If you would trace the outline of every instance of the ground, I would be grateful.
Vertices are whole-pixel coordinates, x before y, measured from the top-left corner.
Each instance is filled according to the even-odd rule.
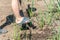
[[[21,31],[22,34],[21,34],[22,36],[21,36],[21,39],[25,40],[26,39],[26,40],[47,40],[48,39],[48,36],[52,36],[53,32],[52,32],[52,27],[48,27],[46,24],[45,27],[43,28],[43,30],[38,27],[36,27],[35,29],[31,29],[31,31],[30,30],[23,30],[23,31]],[[0,25],[2,25],[3,23],[6,22],[6,18],[9,15],[13,14],[13,12],[12,12],[12,8],[11,8],[11,0],[0,0]],[[13,23],[4,27],[4,29],[8,30],[8,33],[5,34],[0,34],[0,40],[15,40],[13,39],[13,35],[14,35],[14,28],[13,25],[15,25]],[[46,5],[42,0],[34,1],[36,2],[34,6],[38,10],[35,12],[38,13],[40,7],[42,9],[42,11],[46,10],[47,9],[45,5]],[[24,5],[22,4],[23,7],[22,8],[23,8],[23,12],[26,13],[25,10],[27,7],[28,4],[32,4],[30,2],[25,2],[23,1],[24,2]],[[23,34],[25,33],[25,31],[28,31],[26,32],[27,33],[27,39],[26,39]],[[56,24],[59,25],[60,23],[59,21],[56,21],[53,25],[55,25]],[[47,3],[49,3],[49,0],[47,0]],[[25,7],[24,6],[25,6]]]

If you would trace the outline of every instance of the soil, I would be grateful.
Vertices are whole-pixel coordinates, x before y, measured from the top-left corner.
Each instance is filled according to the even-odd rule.
[[[38,26],[35,29],[32,29],[30,30],[28,29],[28,30],[23,30],[21,31],[21,40],[47,40],[49,38],[51,39],[52,34],[53,35],[54,32],[52,30],[53,27],[49,27],[46,24],[45,27],[42,29],[39,28]],[[6,21],[7,16],[12,15],[14,13],[12,12],[12,8],[11,8],[11,0],[0,0],[0,26],[3,25]],[[4,27],[3,29],[5,29],[9,31],[6,34],[0,34],[0,40],[14,40],[13,34],[14,35],[14,27],[13,26],[15,24],[12,23],[5,26]],[[40,10],[39,8],[41,8],[42,9],[42,11],[44,11],[47,10],[46,4],[44,3],[43,0],[39,0],[37,1],[35,0],[36,3],[35,4],[34,6],[37,10],[35,11],[35,13],[38,13],[39,10]],[[24,2],[24,5],[22,4],[23,7],[22,8],[23,8],[23,13],[26,13],[27,5],[32,3],[31,2],[22,1]],[[55,23],[52,24],[55,25],[54,27],[56,28],[55,26],[59,26],[60,23],[60,21],[57,21]],[[25,31],[26,31],[27,36],[25,37],[24,33],[25,34]],[[47,0],[47,3],[49,3],[49,0]],[[23,15],[28,16],[26,14]],[[56,25],[55,24],[56,24]]]

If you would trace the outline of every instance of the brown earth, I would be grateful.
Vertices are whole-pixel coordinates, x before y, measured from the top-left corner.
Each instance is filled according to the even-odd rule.
[[[6,21],[6,17],[9,15],[13,14],[11,6],[11,0],[0,0],[0,25],[1,25]],[[45,29],[42,31],[37,28],[33,30],[32,28],[31,34],[32,32],[32,37],[30,34],[30,37],[28,32],[31,32],[28,30],[27,29],[28,37],[30,40],[32,39],[33,40],[46,40],[48,37],[48,35],[51,35],[51,29],[49,28],[46,29],[48,30]],[[5,26],[4,29],[8,30],[8,33],[0,35],[0,40],[13,40],[13,32],[14,32],[13,28],[13,24],[12,24]],[[36,12],[37,14],[40,9],[39,8],[43,9],[41,10],[46,10],[47,9],[45,3],[41,0],[37,0],[39,1],[35,0],[35,5],[33,6],[37,9]],[[31,4],[31,2],[27,2],[24,0],[23,2],[25,3],[21,5],[23,6],[22,9],[23,7],[23,12],[25,12],[28,4]],[[20,38],[22,39],[22,38],[25,40],[25,38],[23,37]],[[49,3],[49,0],[47,0],[47,3]],[[25,32],[23,31],[22,31],[23,33]],[[30,38],[31,36],[31,39]],[[27,40],[28,40],[28,39],[27,38]]]

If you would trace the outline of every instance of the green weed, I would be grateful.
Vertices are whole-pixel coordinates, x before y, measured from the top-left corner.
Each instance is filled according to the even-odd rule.
[[[59,26],[56,34],[54,36],[53,34],[52,40],[60,40],[60,26]]]
[[[14,40],[21,40],[20,37],[20,31],[21,31],[18,25],[17,27],[17,24],[14,24]]]
[[[34,0],[31,0],[32,4],[32,5],[31,9],[28,9],[28,13],[29,11],[30,18],[33,17],[34,14],[32,10],[33,10],[34,2]]]

